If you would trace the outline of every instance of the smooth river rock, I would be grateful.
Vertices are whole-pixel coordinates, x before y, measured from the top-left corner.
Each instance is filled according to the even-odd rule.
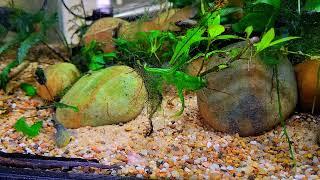
[[[202,115],[204,123],[215,130],[230,133],[239,133],[240,136],[247,136],[260,134],[271,129],[279,123],[276,87],[276,80],[271,67],[266,65],[259,57],[254,57],[251,61],[248,67],[248,60],[244,59],[238,60],[232,63],[232,67],[224,70],[206,75],[208,82],[208,87],[198,91],[197,95],[200,114]],[[298,97],[297,92],[297,86],[293,67],[286,57],[281,57],[279,67],[280,93],[281,99],[282,111],[284,118],[288,118],[294,110],[296,106]],[[214,58],[208,63],[207,68],[213,67],[226,60],[222,58]],[[219,90],[220,92],[213,90],[214,89]],[[243,55],[243,58],[247,55]]]
[[[70,105],[78,107],[79,112],[74,112],[73,110],[64,108],[58,108],[56,114],[57,120],[67,128],[77,128],[85,126],[98,126],[122,123],[128,122],[140,114],[146,101],[147,95],[146,89],[143,81],[139,74],[131,68],[127,66],[113,66],[108,68],[100,70],[84,76],[78,80],[62,99],[61,102]]]
[[[299,106],[301,110],[308,112],[313,112],[318,114],[320,111],[320,81],[318,87],[317,86],[318,75],[320,68],[320,61],[318,60],[307,60],[295,66],[295,69],[297,80],[299,96]],[[314,104],[314,108],[313,110],[313,106]]]
[[[40,97],[46,100],[53,100],[53,98],[60,95],[64,90],[72,85],[80,77],[80,73],[76,66],[70,63],[59,63],[50,66],[46,69],[44,70],[47,81],[45,86],[38,83],[36,83],[37,92]]]

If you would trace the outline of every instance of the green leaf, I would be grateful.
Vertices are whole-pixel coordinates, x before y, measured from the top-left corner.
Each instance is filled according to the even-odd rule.
[[[14,126],[14,127],[17,131],[22,132],[22,133],[30,138],[32,138],[38,135],[39,135],[40,130],[42,127],[43,122],[41,121],[39,121],[35,123],[31,126],[29,126],[26,122],[26,121],[25,117],[21,117],[23,118],[18,119]]]
[[[240,39],[240,37],[235,35],[221,35],[214,38],[217,40],[223,40],[236,39]]]
[[[117,57],[116,53],[112,52],[110,53],[104,53],[102,54],[104,58],[116,58]]]
[[[267,4],[272,6],[276,9],[280,9],[281,1],[282,0],[258,0],[252,4],[255,4],[253,5],[262,4]]]
[[[220,25],[210,25],[208,29],[208,32],[210,36],[210,38],[214,38],[219,35],[223,33],[225,30],[224,26]]]
[[[253,31],[253,26],[248,26],[245,30],[246,34],[246,38],[249,39]]]
[[[91,62],[90,62],[88,66],[90,70],[95,71],[99,70],[100,69],[104,68],[104,65],[102,64]]]
[[[255,44],[257,48],[256,50],[257,52],[258,53],[270,46],[270,44],[274,38],[275,36],[274,28],[271,28],[268,32],[264,34],[260,42],[256,44]]]
[[[310,11],[320,12],[320,1],[318,0],[307,0],[304,7],[305,10]]]
[[[39,42],[43,39],[43,37],[41,33],[33,33],[25,39],[21,44],[18,50],[17,59],[17,60],[20,64],[26,56],[30,48]]]
[[[175,71],[169,68],[170,69],[158,68],[149,68],[145,66],[144,69],[148,72],[157,75],[161,76],[169,85],[172,85],[176,87],[181,103],[181,110],[175,115],[177,116],[181,115],[183,113],[185,104],[183,92],[184,90],[195,91],[200,89],[206,86],[206,81],[200,77],[192,76],[185,73],[181,71]]]
[[[242,33],[248,26],[252,26],[255,32],[262,32],[267,28],[269,28],[273,26],[275,19],[272,15],[269,14],[265,11],[261,12],[255,12],[247,14],[246,16],[242,18],[239,22],[232,25],[232,29],[236,32]],[[272,18],[271,20],[269,19]]]
[[[69,105],[59,102],[54,102],[53,105],[57,108],[64,108],[71,109],[75,112],[79,112],[79,111],[78,107]]]
[[[279,65],[278,64],[280,63],[279,58],[279,52],[275,51],[263,51],[263,52],[259,54],[259,55],[261,59],[264,63],[265,64],[269,66]]]
[[[277,44],[281,43],[295,39],[301,38],[299,37],[284,37],[286,38],[279,39],[275,41],[271,42],[269,46],[273,46]]]
[[[221,19],[220,15],[217,15],[216,17],[212,19],[213,18],[208,19],[208,26],[216,25],[220,25]]]
[[[11,47],[18,43],[18,41],[19,40],[15,39],[11,41],[9,41],[7,42],[0,47],[0,54],[1,54],[7,50]]]
[[[9,80],[9,77],[8,77],[11,70],[13,68],[19,65],[19,64],[16,60],[14,61],[13,61],[6,66],[2,71],[0,75],[0,88],[4,90],[5,90],[7,84]]]
[[[188,54],[190,49],[191,45],[202,40],[203,40],[202,35],[205,31],[206,30],[202,27],[197,27],[199,28],[190,29],[187,31],[186,36],[182,38],[182,40],[178,42],[174,51],[174,53],[170,61],[171,66],[172,65],[176,64],[177,60],[180,56],[184,54]],[[177,64],[179,64],[178,62]]]
[[[37,91],[35,87],[30,84],[26,83],[21,83],[20,86],[21,89],[24,90],[27,96],[35,96],[37,93]]]

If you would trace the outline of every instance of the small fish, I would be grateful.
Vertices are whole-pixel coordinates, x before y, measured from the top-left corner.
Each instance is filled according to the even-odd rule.
[[[70,143],[71,139],[71,136],[69,132],[62,124],[58,122],[55,116],[55,114],[53,117],[54,125],[57,131],[55,136],[55,140],[57,147],[62,148],[66,146]]]
[[[42,85],[45,85],[47,81],[45,74],[43,69],[39,67],[38,66],[35,72],[35,77],[38,83]]]
[[[180,27],[189,28],[196,26],[198,23],[197,21],[190,19],[184,19],[186,20],[179,21],[174,24],[178,26]]]

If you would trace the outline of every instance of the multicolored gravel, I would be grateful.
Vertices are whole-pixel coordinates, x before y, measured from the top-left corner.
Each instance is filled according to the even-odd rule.
[[[208,129],[202,124],[197,107],[195,94],[186,94],[186,108],[184,114],[178,118],[173,116],[179,109],[179,100],[172,95],[166,95],[162,107],[156,114],[153,120],[155,130],[150,137],[144,137],[150,125],[145,111],[133,121],[125,124],[96,127],[86,127],[70,130],[73,138],[68,146],[60,149],[55,146],[54,138],[55,130],[51,121],[52,110],[42,110],[38,111],[34,108],[45,103],[38,97],[29,98],[18,88],[12,95],[7,95],[0,90],[0,150],[4,152],[14,152],[35,154],[47,156],[75,157],[89,159],[96,159],[107,165],[116,164],[122,166],[120,170],[111,174],[132,176],[155,179],[159,178],[180,179],[258,179],[320,179],[320,149],[316,142],[316,134],[319,130],[319,117],[301,113],[293,115],[288,121],[288,130],[294,145],[297,168],[292,168],[292,161],[289,156],[288,145],[282,134],[282,130],[280,126],[262,135],[254,137],[240,137],[236,134],[230,135]],[[14,123],[22,116],[27,117],[27,123],[33,123],[40,119],[44,121],[40,135],[32,139],[27,138],[13,128]]]

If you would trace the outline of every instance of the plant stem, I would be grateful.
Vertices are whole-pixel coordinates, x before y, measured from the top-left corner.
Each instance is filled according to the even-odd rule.
[[[227,62],[219,64],[220,65],[215,66],[208,70],[200,74],[200,77],[202,77],[210,73],[218,71],[220,69],[219,66],[222,65],[227,65],[225,66],[229,67],[231,63],[235,61],[240,59],[243,54],[248,50],[248,48],[252,46],[253,45],[249,43],[238,55],[233,58],[230,58]]]
[[[277,95],[278,109],[278,113],[282,128],[283,128],[283,133],[285,136],[289,146],[289,149],[290,157],[293,161],[293,164],[295,168],[296,166],[296,161],[294,153],[294,150],[292,145],[292,141],[290,140],[290,136],[288,134],[286,125],[282,112],[282,108],[280,96],[280,83],[278,73],[278,68],[277,64],[274,68],[274,72],[276,77],[276,87]]]
[[[301,0],[298,0],[298,13],[300,16],[301,12]]]

